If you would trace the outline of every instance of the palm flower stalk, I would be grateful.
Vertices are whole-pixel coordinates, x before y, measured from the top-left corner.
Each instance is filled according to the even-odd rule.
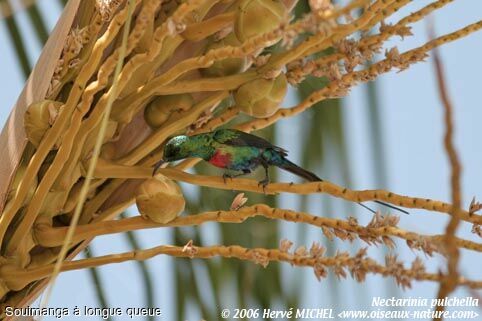
[[[217,209],[200,214],[178,217],[187,203],[176,181],[212,188],[272,194],[283,193],[310,194],[323,193],[354,202],[376,200],[403,207],[430,210],[472,224],[474,233],[480,235],[481,215],[476,213],[482,207],[474,201],[469,209],[462,209],[459,202],[451,204],[421,197],[406,196],[385,190],[352,190],[327,181],[302,184],[274,183],[262,188],[252,179],[233,179],[185,173],[200,160],[189,159],[169,168],[161,168],[156,177],[152,177],[152,166],[162,157],[162,144],[173,135],[203,133],[224,126],[250,132],[270,126],[279,120],[300,114],[319,102],[347,95],[353,86],[373,80],[385,73],[404,70],[425,60],[433,49],[482,29],[482,21],[475,22],[405,52],[384,45],[391,38],[412,36],[410,25],[451,4],[450,0],[435,1],[391,24],[385,23],[396,11],[414,5],[408,0],[353,0],[345,6],[336,6],[326,0],[310,1],[311,12],[293,19],[294,0],[128,0],[69,1],[25,89],[35,94],[21,96],[2,134],[0,144],[12,154],[0,172],[0,245],[1,251],[0,296],[4,305],[25,306],[38,295],[54,272],[61,246],[68,250],[66,261],[57,266],[60,272],[134,260],[143,260],[156,255],[207,259],[216,256],[251,261],[265,266],[274,260],[312,268],[317,278],[322,279],[330,268],[339,278],[350,274],[360,283],[368,272],[393,277],[404,288],[414,281],[446,282],[445,276],[427,271],[419,258],[407,267],[394,256],[388,256],[384,264],[375,262],[362,249],[353,255],[341,251],[332,257],[325,257],[323,247],[315,243],[308,251],[302,246],[291,252],[289,240],[280,241],[280,249],[244,248],[237,245],[201,246],[180,244],[71,261],[95,236],[151,228],[169,228],[179,226],[197,226],[209,221],[241,224],[253,215],[320,227],[325,237],[351,241],[359,237],[369,245],[380,244],[393,247],[393,238],[403,239],[409,247],[430,254],[439,253],[448,257],[457,249],[463,248],[478,256],[482,249],[481,243],[452,236],[447,248],[444,235],[424,235],[398,227],[398,218],[376,214],[369,225],[361,226],[355,219],[343,220],[323,217],[260,204],[230,211]],[[309,76],[326,82],[326,86],[312,92],[295,106],[280,107],[289,85],[294,88]],[[453,271],[450,286],[482,287],[481,281],[466,280]],[[143,216],[119,219],[119,214],[136,202]]]

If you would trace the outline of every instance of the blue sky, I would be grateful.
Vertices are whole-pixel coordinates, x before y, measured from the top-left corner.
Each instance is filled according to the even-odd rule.
[[[430,57],[426,63],[420,63],[401,73],[392,72],[379,78],[380,113],[388,178],[388,188],[396,193],[437,199],[446,201],[450,200],[449,179],[449,165],[443,146],[443,108],[438,98],[432,64]],[[482,197],[481,180],[482,149],[480,139],[480,121],[482,114],[480,99],[481,75],[482,31],[441,47],[441,53],[454,110],[455,124],[455,144],[463,165],[462,182],[463,203],[467,206],[473,196]],[[355,88],[344,101],[344,118],[353,182],[351,188],[362,189],[377,188],[370,150],[368,108],[365,103],[365,89],[362,85]],[[114,295],[109,296],[111,306],[142,306],[143,302],[140,277],[133,263],[105,266],[101,271],[107,286]],[[0,67],[2,71],[0,97],[0,122],[4,123],[24,83],[7,36],[5,25],[0,23]],[[61,274],[50,302],[52,306],[96,305],[90,280],[85,270]],[[481,19],[482,1],[458,0],[434,14],[435,30],[439,36]],[[349,308],[368,308],[372,296],[388,296],[386,282],[391,285],[393,281],[374,276],[361,285],[349,279],[339,283],[339,290],[344,300],[336,305]],[[174,320],[173,301],[172,258],[156,257],[148,262],[154,276],[157,305],[164,309],[165,320]],[[311,270],[296,270],[290,266],[283,266],[283,272],[289,281],[295,273],[302,273],[306,288],[302,302],[308,307],[327,307],[332,306],[329,281],[317,282]],[[448,216],[421,210],[410,210],[411,215],[401,217],[400,227],[426,234],[442,233]],[[277,144],[289,149],[295,162],[298,142],[292,139],[303,134],[303,115],[279,122]],[[118,235],[97,238],[92,245],[97,255],[125,251],[127,247],[124,238]],[[403,43],[397,39],[387,44],[387,48],[397,45],[401,52],[420,45],[427,40],[425,23],[417,23],[413,29],[414,37],[407,37]],[[480,279],[481,255],[462,251],[461,270],[466,276]],[[138,233],[144,248],[170,242],[170,230],[151,230]],[[414,283],[413,289],[396,294],[402,297],[434,297],[437,289],[433,283]],[[38,56],[40,48],[32,36],[32,30],[24,13],[18,13],[20,24],[30,38],[27,44],[33,62]],[[341,201],[333,200],[332,212],[341,217],[356,215],[361,222],[367,222],[371,217],[353,207],[348,214]],[[60,12],[57,1],[40,0],[42,12],[47,13],[48,25],[52,28]],[[297,195],[281,195],[280,200],[282,207],[297,209],[299,204]],[[415,259],[415,253],[399,242],[396,251],[404,262]],[[433,271],[444,268],[444,260],[439,256],[427,259],[427,268]],[[394,21],[430,1],[414,1],[415,5],[400,11],[390,21]],[[296,237],[296,230],[293,224],[285,223],[279,228],[285,237]],[[476,240],[468,224],[461,224],[458,235],[464,238]],[[320,238],[319,230],[307,228],[307,245]],[[336,242],[338,248],[350,250],[363,244]],[[324,208],[313,202],[309,206],[312,213],[322,215]],[[322,177],[336,182],[341,177],[335,172],[325,172]],[[381,248],[371,248],[369,254],[382,260]],[[193,309],[188,320],[199,320],[199,314]],[[217,227],[209,225],[201,229],[215,232]],[[224,304],[231,308],[232,301],[227,294]],[[468,296],[467,292],[460,288],[455,295]],[[292,179],[287,174],[281,173],[279,180]],[[291,94],[284,105],[292,106]],[[225,290],[229,295],[229,284]]]

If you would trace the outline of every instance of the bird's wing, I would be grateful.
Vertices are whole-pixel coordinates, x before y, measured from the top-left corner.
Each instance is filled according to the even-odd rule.
[[[232,146],[249,146],[259,148],[268,148],[273,149],[279,152],[284,156],[287,156],[287,151],[280,147],[276,146],[272,144],[268,141],[260,137],[243,132],[238,130],[232,129],[219,129],[214,132],[213,137],[214,140],[219,143]]]

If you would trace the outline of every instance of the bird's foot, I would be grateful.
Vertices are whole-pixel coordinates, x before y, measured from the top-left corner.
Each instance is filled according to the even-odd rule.
[[[266,178],[258,182],[258,186],[262,186],[263,190],[263,193],[267,193],[265,191],[266,186],[270,183],[268,178]]]
[[[224,173],[222,177],[225,185],[227,182],[227,180],[228,178],[232,180],[233,176],[227,173]]]

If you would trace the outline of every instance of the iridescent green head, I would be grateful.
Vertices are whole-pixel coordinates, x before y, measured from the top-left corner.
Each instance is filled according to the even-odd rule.
[[[165,163],[180,160],[191,157],[198,157],[207,160],[211,158],[215,150],[210,143],[211,137],[209,132],[205,134],[200,134],[192,136],[179,135],[172,138],[168,141],[164,147],[163,158],[159,162],[154,165],[153,176],[158,168],[162,166]]]
[[[176,136],[170,139],[166,144],[164,148],[164,152],[163,159],[164,162],[170,162],[183,159],[190,156],[190,149],[188,146],[189,137],[181,134],[180,136]]]

